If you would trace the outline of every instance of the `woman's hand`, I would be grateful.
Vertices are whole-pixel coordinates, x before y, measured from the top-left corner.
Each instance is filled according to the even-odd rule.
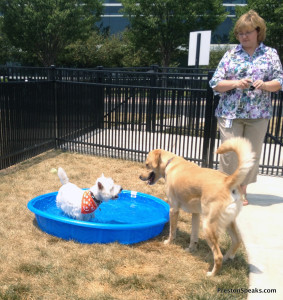
[[[265,83],[261,80],[258,80],[254,81],[252,85],[256,88],[254,89],[259,89],[264,90],[265,88]]]
[[[222,93],[238,88],[241,89],[245,89],[249,88],[252,83],[253,82],[249,79],[242,79],[240,80],[224,80],[220,81],[214,89],[216,91]]]
[[[252,84],[252,80],[247,78],[243,78],[245,79],[237,80],[236,83],[236,88],[243,89],[248,89]]]
[[[264,82],[261,80],[255,80],[257,81],[253,82],[253,86],[257,89],[265,90],[266,91],[271,92],[275,92],[281,89],[281,85],[279,81],[275,80]]]

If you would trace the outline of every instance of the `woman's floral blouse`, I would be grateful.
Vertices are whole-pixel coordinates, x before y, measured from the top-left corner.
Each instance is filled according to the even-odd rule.
[[[276,50],[272,48],[268,47],[261,43],[252,56],[245,52],[240,44],[234,48],[226,52],[219,64],[210,82],[210,85],[213,89],[221,80],[237,80],[245,78],[249,78],[253,81],[260,79],[264,81],[278,80],[280,83],[283,90],[283,75],[282,66]],[[272,112],[271,93],[257,89],[251,91],[248,89],[234,89],[223,93],[219,93],[215,92],[215,94],[220,94],[220,100],[215,113],[216,117],[220,117],[229,119],[242,118],[246,119],[269,118],[272,116]]]

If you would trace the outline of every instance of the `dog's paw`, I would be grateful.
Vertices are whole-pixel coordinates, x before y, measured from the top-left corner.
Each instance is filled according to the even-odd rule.
[[[192,253],[196,252],[198,249],[198,243],[196,242],[194,243],[189,245],[189,247],[184,250],[191,253]]]
[[[169,239],[168,239],[164,241],[164,245],[166,245],[171,244],[171,240]]]
[[[235,256],[236,255],[224,255],[223,260],[223,262],[225,262],[229,260],[233,260]]]
[[[213,273],[211,272],[207,272],[206,275],[208,277],[212,277],[213,275]]]

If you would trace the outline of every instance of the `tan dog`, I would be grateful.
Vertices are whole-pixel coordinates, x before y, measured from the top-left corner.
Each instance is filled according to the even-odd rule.
[[[214,265],[212,271],[207,273],[208,277],[214,275],[221,269],[223,258],[218,242],[218,237],[221,230],[227,230],[231,237],[232,241],[232,245],[224,257],[224,261],[229,258],[233,259],[236,251],[240,244],[241,240],[236,224],[235,219],[239,212],[242,206],[240,185],[243,181],[254,163],[254,154],[249,141],[243,138],[233,138],[228,140],[218,148],[217,153],[221,154],[231,151],[236,151],[238,158],[238,167],[232,175],[227,175],[219,171],[206,168],[202,168],[195,164],[164,150],[158,149],[152,151],[147,155],[146,164],[147,171],[139,177],[141,180],[148,181],[148,184],[153,185],[161,178],[165,178],[166,184],[166,193],[170,206],[170,230],[169,237],[165,242],[165,244],[171,243],[174,239],[176,234],[178,214],[180,208],[187,212],[192,213],[192,231],[188,251],[195,251],[197,246],[199,230],[200,216],[202,216],[203,230],[207,241],[213,253],[214,261]]]

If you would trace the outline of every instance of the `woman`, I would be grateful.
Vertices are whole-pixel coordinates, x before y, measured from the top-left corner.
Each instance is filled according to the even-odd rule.
[[[209,84],[214,90],[216,94],[220,94],[220,100],[216,111],[222,144],[227,139],[236,136],[246,137],[252,144],[253,150],[256,154],[256,162],[252,170],[250,171],[242,185],[243,195],[243,205],[249,204],[246,198],[247,188],[247,184],[256,182],[259,166],[259,162],[262,146],[267,129],[269,119],[272,115],[271,93],[282,89],[283,85],[283,75],[282,66],[276,50],[266,46],[262,43],[266,35],[266,27],[265,22],[255,11],[251,10],[239,18],[234,27],[234,33],[240,44],[234,48],[226,52],[219,64]],[[237,160],[234,153],[229,153],[220,157],[220,170],[226,173],[231,174],[236,168],[237,164]]]

